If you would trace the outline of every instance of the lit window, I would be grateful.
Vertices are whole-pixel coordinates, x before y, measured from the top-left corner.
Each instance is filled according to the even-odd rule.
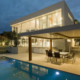
[[[68,16],[71,20],[72,22],[73,20],[73,19],[69,13],[68,12]]]
[[[39,19],[36,19],[36,29],[39,30]]]

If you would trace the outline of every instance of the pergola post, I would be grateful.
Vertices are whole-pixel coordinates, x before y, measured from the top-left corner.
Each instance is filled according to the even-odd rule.
[[[31,37],[29,37],[29,61],[33,60],[32,59],[32,44]]]
[[[52,39],[50,39],[50,49],[52,52]]]

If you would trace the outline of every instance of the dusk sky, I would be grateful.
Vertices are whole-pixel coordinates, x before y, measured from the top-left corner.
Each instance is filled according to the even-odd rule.
[[[0,0],[0,33],[2,33],[4,31],[11,31],[10,22],[17,19],[32,13],[44,8],[54,4],[63,0]],[[79,20],[80,22],[80,0],[65,0],[72,13],[74,16],[74,18]]]

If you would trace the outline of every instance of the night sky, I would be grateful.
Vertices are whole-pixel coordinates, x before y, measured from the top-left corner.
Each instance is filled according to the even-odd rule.
[[[0,0],[0,33],[2,33],[4,31],[11,31],[10,22],[17,19],[32,13],[44,8],[54,4],[63,0]],[[80,0],[65,0],[71,11],[75,18],[76,20],[77,18],[80,22]]]

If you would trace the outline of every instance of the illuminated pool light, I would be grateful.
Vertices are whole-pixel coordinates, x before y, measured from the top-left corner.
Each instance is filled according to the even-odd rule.
[[[59,72],[56,72],[56,75],[59,75]]]

